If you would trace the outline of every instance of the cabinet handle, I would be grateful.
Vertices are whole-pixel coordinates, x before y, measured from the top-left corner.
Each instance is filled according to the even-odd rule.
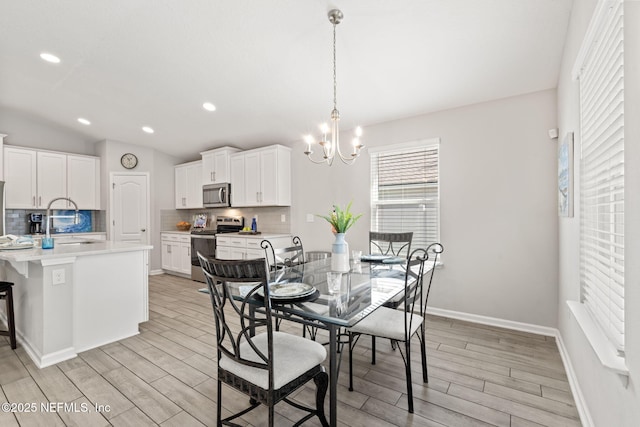
[[[42,199],[40,195],[38,199],[39,200],[38,202],[38,206],[42,206]]]
[[[33,206],[36,206],[35,196],[32,197],[32,202]]]
[[[212,181],[215,182],[216,180],[215,175],[215,171],[213,171],[212,174]]]
[[[191,256],[190,247],[188,247],[188,256],[190,257]]]
[[[172,247],[173,246],[169,245],[167,247],[167,253],[172,253]]]

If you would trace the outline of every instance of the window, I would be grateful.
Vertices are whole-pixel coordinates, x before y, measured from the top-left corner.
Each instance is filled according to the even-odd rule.
[[[593,37],[588,43],[577,74],[580,84],[581,136],[580,213],[580,248],[582,300],[586,308],[618,351],[624,352],[624,131],[623,108],[624,83],[623,72],[623,2],[613,1],[596,18],[592,33]]]
[[[439,222],[439,139],[434,139],[390,146],[375,150],[369,149],[371,156],[371,226],[373,231],[388,232],[413,232],[412,248],[425,248],[431,243],[440,241]]]

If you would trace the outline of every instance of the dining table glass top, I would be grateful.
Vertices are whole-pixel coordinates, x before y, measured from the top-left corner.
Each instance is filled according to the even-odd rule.
[[[340,291],[333,294],[329,292],[327,281],[327,272],[331,271],[331,260],[328,258],[294,266],[272,273],[270,286],[279,286],[283,284],[301,284],[313,286],[317,292],[306,292],[304,296],[283,299],[271,298],[272,308],[279,312],[326,324],[348,327],[352,326],[376,309],[399,294],[404,290],[406,264],[389,264],[362,262],[351,262],[351,270],[347,273],[343,273]],[[235,299],[242,299],[253,286],[237,286],[230,284],[230,291]],[[264,306],[264,298],[254,294],[249,302]]]

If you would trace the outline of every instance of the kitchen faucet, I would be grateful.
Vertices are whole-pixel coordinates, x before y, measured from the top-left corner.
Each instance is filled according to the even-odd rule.
[[[79,224],[79,212],[77,204],[71,199],[66,197],[60,197],[52,199],[48,204],[46,212],[46,238],[50,238],[50,229],[51,223],[50,219],[57,218],[74,218],[74,224]],[[75,215],[50,215],[50,208],[53,203],[59,200],[67,200],[75,206]]]

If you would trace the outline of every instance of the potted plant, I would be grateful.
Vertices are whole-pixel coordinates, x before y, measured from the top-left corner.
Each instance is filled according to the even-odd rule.
[[[332,254],[331,265],[332,271],[347,272],[350,270],[349,259],[349,249],[348,244],[345,239],[345,234],[348,229],[352,227],[362,214],[353,215],[350,210],[353,202],[349,202],[345,209],[341,209],[339,205],[334,205],[331,215],[316,215],[325,219],[332,226],[332,231],[335,235],[335,240],[332,246]]]

